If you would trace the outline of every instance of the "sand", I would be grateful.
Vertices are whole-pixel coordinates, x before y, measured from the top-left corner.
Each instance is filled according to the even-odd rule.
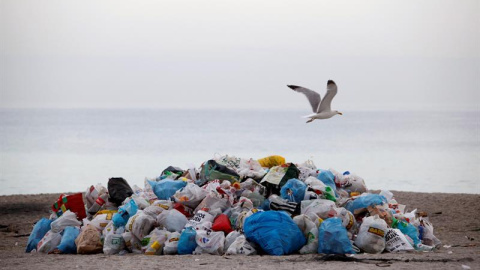
[[[352,257],[324,256],[320,254],[279,256],[233,256],[191,255],[175,256],[115,255],[109,256],[101,254],[93,255],[58,255],[28,254],[24,252],[29,234],[35,222],[42,217],[49,217],[51,204],[58,198],[59,194],[22,195],[0,196],[0,269],[127,269],[289,269],[370,269],[380,267],[386,267],[392,269],[457,269],[480,269],[480,195],[470,194],[421,193],[392,191],[399,202],[407,205],[407,210],[417,209],[428,213],[435,230],[435,235],[447,246],[433,252],[385,253],[376,255],[366,254],[357,254]]]

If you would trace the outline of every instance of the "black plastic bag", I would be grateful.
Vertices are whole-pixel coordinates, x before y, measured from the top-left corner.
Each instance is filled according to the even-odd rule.
[[[129,185],[126,180],[122,178],[118,178],[114,177],[109,179],[108,183],[109,201],[114,202],[117,206],[121,205],[124,200],[129,197],[133,194],[133,190],[132,189]]]

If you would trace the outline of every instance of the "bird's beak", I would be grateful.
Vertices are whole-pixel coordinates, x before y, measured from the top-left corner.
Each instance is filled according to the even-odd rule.
[[[340,112],[338,112],[339,115],[344,115]]]

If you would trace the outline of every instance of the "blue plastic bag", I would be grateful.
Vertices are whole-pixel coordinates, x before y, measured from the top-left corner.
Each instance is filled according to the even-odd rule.
[[[167,200],[175,194],[177,190],[179,190],[187,185],[187,182],[179,180],[178,180],[165,179],[158,182],[152,181],[148,181],[152,187],[153,191],[158,198],[158,199],[163,200]]]
[[[399,221],[396,225],[399,230],[404,234],[409,236],[413,241],[414,242],[414,246],[417,247],[421,242],[419,238],[419,232],[415,226],[405,221]]]
[[[281,188],[280,193],[282,198],[292,202],[300,203],[303,200],[305,196],[305,192],[307,188],[307,185],[301,181],[297,179],[293,178],[293,179],[288,180],[286,184]]]
[[[354,210],[366,208],[369,206],[382,205],[382,204],[387,202],[386,198],[384,196],[376,194],[368,194],[366,195],[357,197],[356,199],[346,205],[345,208],[354,214],[356,214]]]
[[[342,226],[342,220],[336,217],[335,217],[324,220],[321,224],[319,228],[319,240],[318,253],[331,254],[354,254],[355,252],[351,243],[348,237],[346,228]]]
[[[35,225],[28,239],[26,250],[25,252],[28,253],[37,248],[38,243],[45,235],[51,228],[50,229],[50,225],[53,221],[45,218],[41,218]]]
[[[317,179],[321,180],[324,184],[332,188],[332,189],[335,193],[335,196],[339,197],[336,191],[335,177],[333,173],[331,171],[327,170],[320,170],[319,175],[318,173]]]
[[[78,227],[68,226],[64,229],[60,244],[56,247],[64,254],[76,254],[77,248],[75,243],[75,239],[78,237],[79,233],[80,233]]]
[[[187,227],[181,234],[179,238],[178,246],[178,250],[177,250],[179,255],[190,254],[192,254],[195,249],[196,249],[197,245],[195,238],[196,238],[196,232],[194,228],[192,227]]]
[[[289,215],[282,211],[267,211],[265,212],[258,212],[246,218],[244,225],[244,233],[248,241],[256,243],[267,253],[271,255],[284,255],[296,252],[306,244],[306,239],[302,232]]]
[[[133,199],[131,199],[128,203],[122,206],[118,209],[118,212],[113,215],[112,219],[114,226],[118,228],[121,227],[125,226],[127,224],[128,220],[131,216],[135,215],[138,209],[137,205]]]

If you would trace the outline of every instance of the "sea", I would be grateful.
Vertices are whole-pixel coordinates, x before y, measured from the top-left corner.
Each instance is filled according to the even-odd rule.
[[[132,185],[143,187],[145,178],[155,178],[169,165],[185,169],[192,165],[198,167],[207,160],[225,155],[257,159],[272,155],[282,155],[288,162],[301,163],[310,160],[320,169],[334,169],[340,172],[348,171],[364,178],[368,189],[427,192],[464,193],[480,194],[480,111],[347,111],[328,120],[317,120],[307,125],[301,116],[310,112],[290,110],[196,110],[149,109],[0,109],[0,195],[72,192],[84,191],[91,185],[100,183],[106,186],[110,177],[123,177]]]

